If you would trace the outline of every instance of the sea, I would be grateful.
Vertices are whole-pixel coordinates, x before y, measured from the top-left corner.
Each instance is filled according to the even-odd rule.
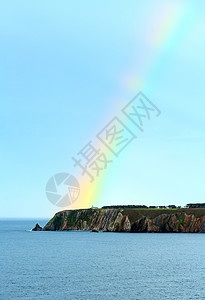
[[[19,299],[40,299],[45,300],[60,299],[79,300],[83,299],[90,300],[104,299],[113,300],[119,299],[132,300],[156,300],[172,300],[205,299],[205,234],[176,234],[138,233],[71,232],[32,232],[31,230],[37,222],[42,226],[46,224],[47,220],[0,220],[0,300]]]

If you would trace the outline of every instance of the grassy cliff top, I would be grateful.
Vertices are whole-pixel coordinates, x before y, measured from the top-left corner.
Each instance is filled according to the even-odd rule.
[[[89,209],[81,209],[71,210],[74,211],[99,211],[116,210],[120,211],[123,215],[127,215],[131,221],[134,220],[139,219],[143,217],[148,217],[152,219],[160,215],[165,214],[172,214],[185,213],[188,215],[193,215],[196,217],[200,217],[205,216],[205,208],[181,208],[171,209],[165,208],[167,209],[149,208],[144,209],[138,208],[131,208],[127,209],[113,208],[91,208]],[[63,213],[67,211],[68,210],[65,210],[58,213]]]

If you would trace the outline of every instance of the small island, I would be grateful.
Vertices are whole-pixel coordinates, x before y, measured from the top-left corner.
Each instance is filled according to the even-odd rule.
[[[37,223],[33,230],[34,231],[88,231],[97,232],[101,231],[106,232],[110,232],[151,233],[205,233],[205,203],[197,203],[193,204],[188,204],[183,208],[172,205],[160,207],[156,206],[148,207],[144,205],[129,205],[107,206],[100,208],[96,208],[69,210],[59,211],[42,229]]]

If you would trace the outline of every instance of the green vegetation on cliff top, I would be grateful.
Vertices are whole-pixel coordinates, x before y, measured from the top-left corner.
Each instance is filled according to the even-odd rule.
[[[171,215],[172,214],[182,214],[179,220],[181,224],[182,223],[183,223],[184,218],[184,214],[190,215],[194,215],[196,217],[200,217],[205,216],[205,208],[187,208],[165,209],[157,209],[159,208],[153,209],[149,208],[143,209],[129,208],[131,209],[108,208],[104,209],[105,208],[97,208],[93,209],[85,209],[71,210],[67,217],[69,227],[70,226],[76,225],[76,221],[77,213],[81,211],[82,213],[80,219],[89,223],[90,219],[95,212],[98,211],[103,211],[116,210],[120,211],[123,215],[127,215],[129,218],[131,222],[137,219],[139,219],[143,217],[147,217],[151,219],[155,218],[163,214]],[[53,221],[56,216],[60,214],[63,214],[67,211],[61,211],[63,212],[58,212],[54,217],[49,223]],[[55,222],[61,223],[62,221],[59,220]]]

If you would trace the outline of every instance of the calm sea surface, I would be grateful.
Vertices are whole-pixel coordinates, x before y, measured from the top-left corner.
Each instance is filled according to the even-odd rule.
[[[123,299],[128,300],[155,299],[159,300],[170,299],[176,300],[199,299],[205,299],[205,234],[142,234],[71,232],[32,232],[28,231],[35,225],[37,221],[22,221],[0,221],[0,299],[4,300],[11,299],[84,299],[88,300],[97,299]],[[40,225],[44,225],[46,221],[39,221]]]

